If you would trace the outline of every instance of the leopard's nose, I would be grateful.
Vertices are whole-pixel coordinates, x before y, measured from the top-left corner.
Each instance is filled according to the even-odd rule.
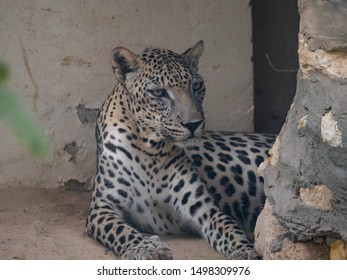
[[[185,124],[183,123],[181,124],[189,130],[192,136],[193,136],[195,131],[201,126],[202,126],[204,122],[202,119],[201,121],[186,123]]]

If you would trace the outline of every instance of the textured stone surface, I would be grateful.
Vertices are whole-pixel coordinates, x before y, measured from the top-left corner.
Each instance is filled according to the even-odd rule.
[[[343,149],[342,140],[342,133],[340,129],[338,127],[337,120],[336,122],[330,110],[329,112],[325,114],[322,118],[321,123],[321,135],[324,143],[325,142],[326,142],[330,145],[336,147],[342,147]]]
[[[280,135],[279,159],[277,166],[268,165],[264,173],[267,185],[266,192],[274,207],[274,211],[292,235],[293,240],[306,241],[315,236],[339,234],[343,239],[347,240],[347,165],[347,136],[343,134],[341,145],[336,147],[324,141],[321,135],[321,124],[322,116],[331,111],[342,132],[347,130],[347,118],[344,113],[347,109],[346,99],[347,85],[337,81],[333,81],[319,73],[315,73],[308,79],[303,79],[299,77],[297,94],[294,100],[294,104],[287,117],[287,121]],[[331,209],[313,206],[304,202],[300,197],[299,192],[305,193],[304,189],[311,189],[318,185],[326,185],[331,191]],[[307,115],[306,125],[298,128],[301,117]]]
[[[341,240],[336,240],[330,244],[330,259],[335,260],[347,260],[347,243]]]
[[[296,96],[290,109],[277,141],[278,145],[274,145],[270,159],[261,166],[261,172],[264,176],[267,205],[256,225],[260,232],[256,235],[256,248],[263,252],[264,257],[272,259],[305,259],[328,258],[327,252],[330,245],[330,258],[340,259],[345,257],[344,252],[347,239],[347,86],[347,51],[346,47],[347,1],[316,1],[300,0],[299,4],[301,16],[299,47],[300,70],[298,76]],[[265,223],[265,229],[257,225],[261,222]]]
[[[300,72],[303,78],[309,78],[310,72],[319,72],[324,74],[333,79],[338,79],[342,80],[346,79],[347,75],[347,70],[346,66],[347,62],[347,58],[344,52],[340,51],[326,52],[320,49],[314,51],[310,51],[308,43],[304,40],[304,36],[301,34],[299,34],[299,48],[298,52],[300,57],[299,65],[300,63]]]
[[[331,203],[332,193],[328,186],[322,185],[318,185],[311,188],[302,188],[299,190],[299,194],[301,199],[304,203],[308,204],[320,209],[331,210],[332,210]]]
[[[332,0],[328,1],[320,0],[299,0],[300,24],[301,33],[305,36],[305,40],[309,45],[311,52],[320,49],[325,51],[340,50],[347,50],[347,2],[343,0]]]
[[[79,119],[82,124],[90,124],[95,125],[97,118],[97,117],[99,113],[99,109],[94,109],[86,108],[85,105],[79,103],[77,107],[76,105],[77,115]]]
[[[257,236],[256,249],[266,260],[276,260],[287,259],[285,260],[295,259],[299,260],[304,259],[312,260],[325,259],[329,259],[329,250],[327,245],[322,245],[314,241],[303,242],[293,242],[288,238],[287,231],[279,222],[278,218],[273,213],[272,205],[267,201],[263,211],[259,217],[255,233],[255,236]]]

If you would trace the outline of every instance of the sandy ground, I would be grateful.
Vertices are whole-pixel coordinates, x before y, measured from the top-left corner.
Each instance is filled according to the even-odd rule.
[[[0,259],[104,259],[118,259],[113,253],[86,236],[84,232],[85,217],[88,209],[90,193],[43,189],[9,188],[0,188]],[[175,259],[225,259],[222,255],[216,252],[202,239],[185,237],[175,237],[161,236],[162,240],[169,244]]]

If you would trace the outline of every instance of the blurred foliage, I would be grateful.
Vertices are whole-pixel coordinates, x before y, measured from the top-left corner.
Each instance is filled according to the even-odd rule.
[[[29,117],[24,108],[20,103],[16,96],[16,94],[6,87],[4,84],[10,75],[9,70],[7,66],[4,62],[0,61],[0,121],[4,121],[15,135],[19,138],[20,141],[26,145],[31,153],[36,156],[42,157],[48,154],[48,140],[35,122]]]

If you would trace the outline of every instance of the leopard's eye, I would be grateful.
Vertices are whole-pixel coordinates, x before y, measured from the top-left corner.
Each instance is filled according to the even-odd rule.
[[[195,82],[191,85],[193,93],[197,99],[201,102],[203,101],[205,94],[205,86],[204,81],[197,81],[199,82]]]
[[[195,82],[192,84],[192,88],[194,91],[198,91],[203,87],[204,83],[205,82],[200,81],[202,82]]]
[[[166,90],[164,89],[150,89],[152,90],[148,90],[149,95],[154,98],[167,98],[168,96],[168,94]]]

